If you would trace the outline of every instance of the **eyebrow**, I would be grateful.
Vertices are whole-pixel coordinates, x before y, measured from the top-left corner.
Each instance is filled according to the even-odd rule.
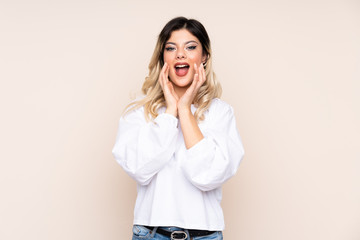
[[[193,40],[185,42],[185,45],[190,43],[194,43],[199,44],[197,41]],[[176,43],[172,42],[168,42],[165,44],[169,44],[176,45]]]

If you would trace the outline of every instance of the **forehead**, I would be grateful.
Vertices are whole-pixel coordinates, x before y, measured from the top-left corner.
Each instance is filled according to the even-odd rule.
[[[179,44],[185,43],[191,41],[195,41],[199,43],[200,43],[197,37],[196,37],[192,34],[186,29],[181,29],[172,32],[170,37],[167,42],[167,43],[170,42],[174,43]]]

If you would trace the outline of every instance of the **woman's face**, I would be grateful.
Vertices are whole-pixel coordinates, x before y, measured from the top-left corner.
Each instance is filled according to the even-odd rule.
[[[169,73],[169,77],[175,88],[187,88],[192,82],[194,77],[195,71],[194,64],[196,63],[197,67],[206,60],[206,56],[203,56],[203,51],[202,46],[199,40],[186,29],[180,29],[172,32],[171,36],[165,44],[164,55],[163,54],[164,61],[170,66]]]

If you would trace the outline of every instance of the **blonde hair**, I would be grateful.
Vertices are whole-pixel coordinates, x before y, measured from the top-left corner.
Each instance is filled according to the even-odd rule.
[[[149,75],[146,77],[142,87],[142,92],[145,96],[145,97],[128,105],[125,114],[133,110],[143,106],[146,120],[150,121],[157,117],[159,108],[166,106],[164,95],[158,79],[162,68],[164,64],[163,58],[163,54],[166,41],[169,39],[172,32],[181,29],[186,29],[196,37],[198,38],[203,48],[203,54],[207,56],[207,59],[205,65],[206,81],[200,88],[194,99],[194,104],[197,108],[194,115],[198,122],[204,120],[204,113],[210,106],[212,99],[216,98],[220,98],[222,91],[221,85],[216,79],[216,77],[212,67],[212,59],[210,41],[205,29],[201,23],[193,19],[187,19],[183,17],[179,17],[173,19],[165,25],[158,38],[149,66]]]

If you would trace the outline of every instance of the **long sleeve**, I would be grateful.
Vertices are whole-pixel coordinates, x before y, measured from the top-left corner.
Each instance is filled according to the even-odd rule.
[[[208,116],[208,124],[201,129],[204,136],[204,138],[194,146],[186,151],[186,156],[182,161],[181,166],[186,177],[195,186],[203,191],[207,191],[215,189],[219,187],[227,180],[235,174],[242,159],[244,154],[244,151],[242,143],[236,127],[236,123],[232,107],[218,100],[216,100],[210,108]]]
[[[127,114],[120,119],[115,145],[114,146],[112,152],[116,160],[129,175],[141,185],[145,185],[149,184],[154,175],[157,173],[168,163],[175,151],[178,129],[177,127],[178,121],[175,117],[165,113],[159,114],[157,118],[154,119],[154,122],[147,122],[145,121],[143,108],[139,108]]]

